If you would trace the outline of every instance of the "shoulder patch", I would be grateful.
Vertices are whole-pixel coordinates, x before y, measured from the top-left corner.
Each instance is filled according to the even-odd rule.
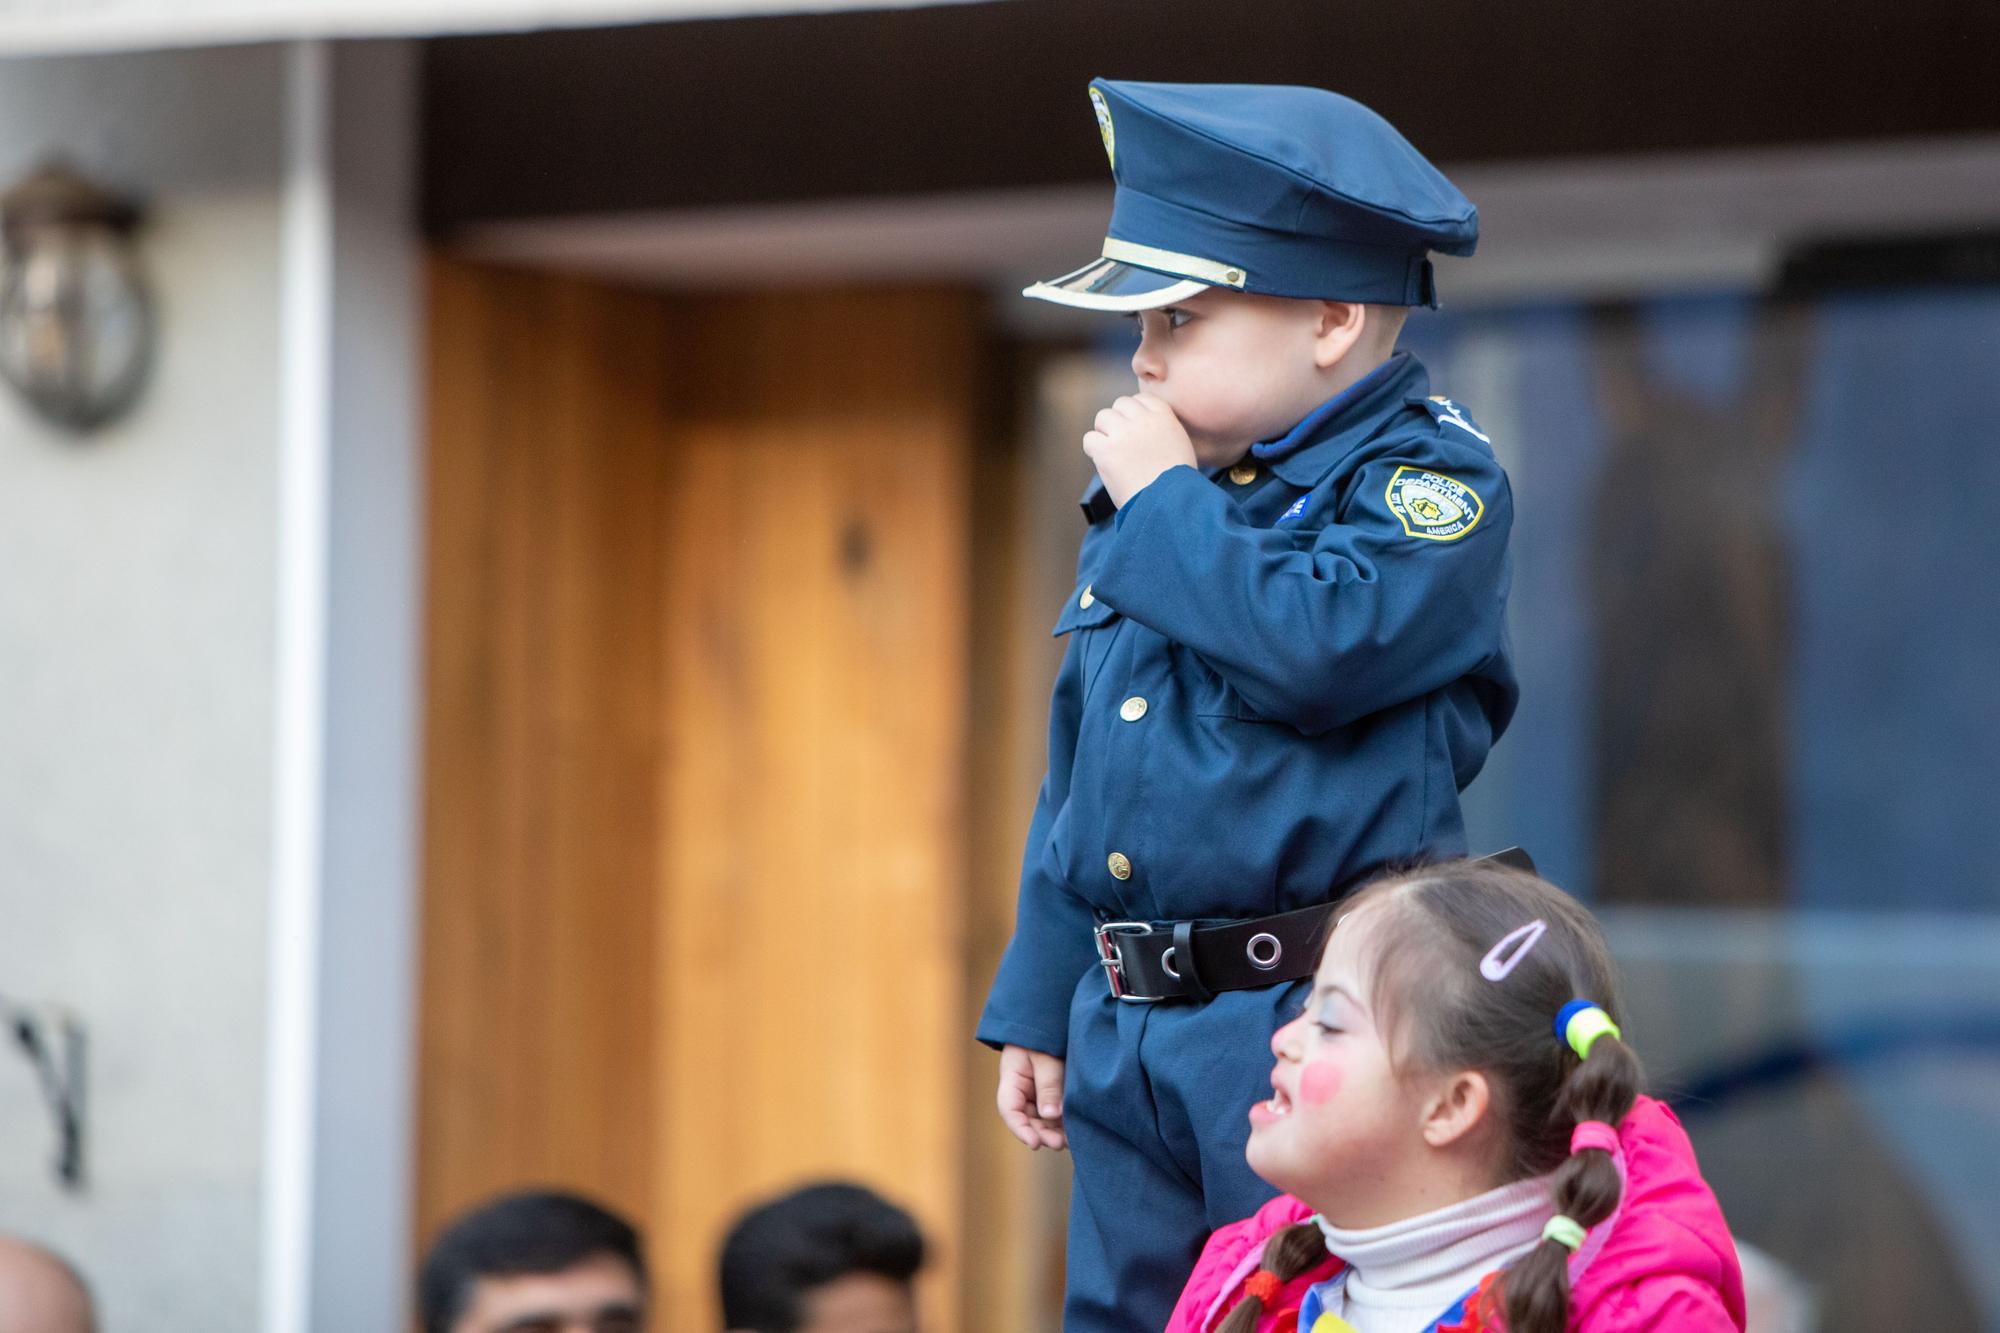
[[[1439,541],[1455,541],[1471,531],[1483,515],[1483,501],[1468,485],[1441,473],[1403,465],[1395,469],[1385,493],[1386,502],[1408,536]]]
[[[1462,407],[1449,398],[1441,395],[1432,395],[1423,401],[1439,424],[1454,426],[1470,434],[1484,443],[1491,445],[1490,437],[1478,429]]]

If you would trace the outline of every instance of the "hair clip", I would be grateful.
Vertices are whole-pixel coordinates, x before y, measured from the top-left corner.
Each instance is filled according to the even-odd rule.
[[[1591,1049],[1599,1037],[1606,1035],[1622,1040],[1622,1034],[1618,1026],[1602,1008],[1591,1000],[1577,999],[1562,1007],[1555,1020],[1554,1027],[1556,1035],[1567,1043],[1580,1059],[1587,1060]]]
[[[1492,947],[1480,962],[1480,973],[1486,980],[1497,982],[1508,976],[1539,940],[1547,929],[1545,921],[1536,919],[1506,935]]]

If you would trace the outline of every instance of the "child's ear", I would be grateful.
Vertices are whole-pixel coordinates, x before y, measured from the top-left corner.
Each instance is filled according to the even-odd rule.
[[[1421,1129],[1426,1142],[1432,1148],[1442,1148],[1460,1140],[1483,1122],[1490,1104],[1490,1088],[1483,1074],[1476,1071],[1461,1071],[1441,1080],[1425,1103]]]
[[[1315,330],[1315,362],[1322,371],[1338,364],[1361,339],[1366,329],[1369,317],[1367,306],[1357,302],[1323,300],[1318,302],[1318,313]]]

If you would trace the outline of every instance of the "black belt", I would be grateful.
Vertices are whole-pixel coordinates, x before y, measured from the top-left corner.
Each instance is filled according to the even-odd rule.
[[[1310,976],[1316,969],[1324,932],[1338,901],[1255,919],[1204,924],[1193,921],[1108,921],[1095,927],[1096,946],[1112,995],[1123,1002],[1148,1003],[1171,999],[1210,1000],[1217,991],[1261,988]],[[1533,860],[1517,846],[1479,859],[1534,872]]]
[[[1317,942],[1336,905],[1329,903],[1291,912],[1244,921],[1199,925],[1191,921],[1167,922],[1111,921],[1094,929],[1098,952],[1113,996],[1128,1003],[1180,998],[1207,1001],[1217,991],[1269,986],[1311,975],[1318,964]]]

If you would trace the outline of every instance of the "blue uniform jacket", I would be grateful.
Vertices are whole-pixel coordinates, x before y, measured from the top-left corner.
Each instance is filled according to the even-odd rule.
[[[1404,352],[1231,469],[1209,476],[1191,467],[1170,468],[1114,514],[1093,486],[1075,588],[1054,632],[1070,636],[1052,700],[1047,774],[1028,834],[1014,932],[976,1032],[979,1040],[1065,1055],[1069,1006],[1082,975],[1098,967],[1091,930],[1098,921],[1248,918],[1321,903],[1379,866],[1465,851],[1459,798],[1511,717],[1518,694],[1505,633],[1512,495],[1486,437],[1455,402],[1430,396],[1424,367]]]

